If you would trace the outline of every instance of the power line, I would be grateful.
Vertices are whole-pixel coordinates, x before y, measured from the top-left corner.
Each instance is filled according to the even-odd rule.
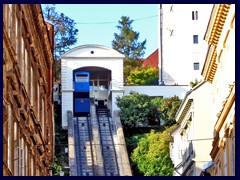
[[[84,24],[88,25],[101,24],[115,24],[119,22],[113,21],[111,22],[76,22],[76,24]],[[132,20],[133,22],[137,21],[144,20],[156,17],[159,15],[152,15],[154,16],[150,16],[136,19]]]
[[[152,16],[147,17],[143,18],[139,18],[132,21],[136,21],[148,19],[155,17],[159,16],[158,15],[154,15]]]
[[[77,146],[75,147],[81,146],[83,145],[69,144],[56,144],[53,146],[69,146],[67,145],[71,146],[75,146],[73,147]],[[114,143],[114,145],[122,146],[126,146],[126,144],[118,144]],[[92,144],[92,146],[102,146],[102,144],[99,144],[95,143],[97,144]],[[104,144],[107,146],[108,145],[112,145],[110,144]],[[53,144],[49,144],[47,145],[51,145]]]
[[[205,138],[201,139],[191,139],[186,141],[196,141],[209,140],[213,140],[215,138]]]
[[[212,138],[208,138],[196,139],[191,139],[186,141],[198,141],[209,140],[213,140],[214,138],[213,136]],[[235,138],[235,136],[231,136],[233,137],[224,137],[227,138]]]

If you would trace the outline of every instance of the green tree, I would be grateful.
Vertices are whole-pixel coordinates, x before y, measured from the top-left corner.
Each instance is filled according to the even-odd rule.
[[[169,149],[170,138],[169,134],[176,125],[173,126],[169,128],[168,128],[162,132],[158,132],[152,131],[144,137],[140,139],[140,140],[136,149],[135,148],[133,152],[131,155],[131,159],[133,163],[144,176],[172,176],[173,172],[173,166],[170,158]]]
[[[146,47],[146,39],[142,42],[138,42],[139,36],[139,32],[134,31],[131,25],[134,22],[130,18],[126,16],[122,16],[120,20],[119,19],[119,24],[116,26],[120,32],[119,34],[115,33],[114,34],[114,39],[112,42],[112,48],[116,50],[125,55],[124,64],[124,82],[127,83],[127,78],[131,71],[137,67],[140,67],[142,63],[141,61],[137,62],[135,60],[139,60],[144,56]]]
[[[54,28],[54,53],[55,65],[54,63],[55,69],[54,75],[57,81],[58,80],[60,79],[60,62],[59,60],[61,55],[65,53],[68,49],[69,50],[72,45],[76,44],[77,40],[78,29],[75,28],[76,23],[71,19],[67,16],[62,13],[58,13],[56,10],[55,5],[45,5],[44,9],[43,10],[44,19],[53,24]]]
[[[151,103],[151,99],[149,96],[137,93],[138,92],[130,92],[130,96],[118,97],[117,98],[117,105],[120,109],[120,115],[122,123],[125,129],[126,128],[130,128],[142,126],[146,126],[152,124],[154,124],[157,111],[156,106],[155,106]]]
[[[158,111],[160,115],[160,119],[162,120],[164,125],[166,126],[170,126],[176,123],[175,118],[175,116],[180,106],[181,102],[181,101],[178,96],[175,95],[175,96],[168,98],[154,98],[152,101],[153,104],[158,107]]]
[[[128,148],[128,152],[131,152],[136,148],[138,143],[141,139],[141,138],[146,137],[146,134],[148,133],[143,133],[145,134],[138,134],[133,136],[129,138],[126,138],[126,144],[128,145],[127,148]]]
[[[145,134],[137,134],[129,138],[128,138],[125,136],[127,150],[129,155],[132,153],[135,148],[137,148],[138,143],[141,139],[141,138],[145,137],[147,133],[143,133]],[[140,172],[137,167],[136,164],[131,162],[131,158],[130,161],[130,162],[133,174],[135,175],[133,176],[143,176],[143,173]]]
[[[129,84],[128,79],[129,76],[131,72],[141,67],[143,62],[142,60],[125,59],[124,59],[124,70],[123,68],[124,72],[124,81],[125,85]]]
[[[129,84],[136,85],[153,85],[157,83],[158,81],[159,74],[158,73],[158,68],[154,68],[150,67],[151,68],[143,68],[137,69],[129,73],[131,74],[128,76],[128,80]]]
[[[60,176],[60,171],[62,171],[62,167],[55,162],[53,162],[50,166],[50,167],[52,171],[52,175],[55,176]]]
[[[190,83],[190,87],[193,88],[198,85],[201,81],[202,80],[195,79],[195,81],[191,81]]]
[[[130,18],[126,16],[122,16],[121,19],[120,21],[119,19],[119,25],[117,25],[117,27],[120,31],[120,34],[114,33],[115,40],[112,41],[112,45],[113,49],[114,49],[125,55],[128,58],[135,60],[139,59],[143,56],[145,52],[144,51],[146,43],[146,39],[142,42],[138,42],[139,34],[139,32],[133,31],[131,25],[133,21],[134,20],[130,20]]]

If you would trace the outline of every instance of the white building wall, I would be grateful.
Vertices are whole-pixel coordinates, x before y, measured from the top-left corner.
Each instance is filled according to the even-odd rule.
[[[103,68],[107,69],[111,71],[111,86],[112,90],[121,92],[120,95],[122,95],[123,89],[123,60],[124,56],[118,52],[112,49],[103,46],[95,45],[83,45],[85,46],[80,46],[73,49],[65,53],[61,58],[61,73],[62,95],[62,127],[67,129],[67,111],[73,111],[73,93],[74,89],[73,84],[73,70],[83,67],[90,67]],[[113,111],[118,109],[115,104],[115,93],[111,96],[113,97],[112,101],[108,103],[112,103],[112,107],[109,108]]]
[[[62,90],[64,93],[67,89],[67,91],[72,90],[73,92],[73,75],[72,68],[68,67],[68,61],[66,59],[62,59],[61,62],[61,76]]]
[[[67,129],[68,125],[67,120],[67,111],[69,111],[69,110],[73,112],[73,91],[67,91],[63,90],[62,93],[62,127],[63,129]]]
[[[113,112],[116,110],[120,110],[119,109],[116,103],[116,98],[118,97],[122,97],[123,95],[123,91],[113,91],[112,94],[112,114],[113,116]]]
[[[203,165],[211,161],[210,153],[212,146],[213,133],[212,130],[214,126],[214,124],[209,117],[211,116],[212,112],[212,103],[210,93],[212,89],[212,87],[210,83],[206,82],[196,92],[193,97],[194,99],[194,107],[193,111],[194,113],[192,126],[193,134],[193,142],[195,154],[194,160],[196,165],[196,176],[199,176],[203,167]]]
[[[162,78],[165,84],[170,85],[176,84],[181,85],[189,85],[189,83],[197,78],[198,80],[202,79],[201,72],[204,62],[207,50],[207,43],[203,40],[212,8],[212,4],[162,4],[162,46],[162,52],[159,53],[159,68],[160,69],[162,65]],[[192,11],[198,11],[198,20],[192,20]],[[193,35],[198,35],[198,44],[193,44]],[[200,66],[199,70],[194,70],[193,63],[197,63],[198,61]],[[160,44],[161,37],[159,37],[159,47],[161,47],[161,42]],[[161,76],[161,71],[159,70],[160,75]],[[160,10],[160,4],[159,6],[159,12]],[[161,81],[161,77],[158,79]]]
[[[180,165],[182,161],[181,150],[182,144],[182,140],[181,136],[179,132],[180,131],[180,127],[178,127],[173,134],[172,132],[171,135],[172,136],[174,137],[174,141],[170,143],[172,143],[172,152],[170,153],[171,155],[171,159],[174,166],[173,176],[179,176],[183,173],[183,169],[181,165]],[[180,168],[177,168],[178,167]]]
[[[185,97],[186,92],[190,90],[190,87],[188,86],[169,86],[165,85],[167,86],[125,86],[124,89],[124,96],[128,96],[132,90],[133,91],[137,92],[140,94],[145,94],[153,97],[157,97],[161,96],[165,98],[169,98],[174,96],[175,95],[182,99]]]
[[[184,157],[189,160],[185,162],[184,158],[180,159],[177,155],[173,157],[174,165],[176,167],[176,162],[183,161],[183,173],[189,165],[193,160],[195,163],[193,173],[194,176],[199,176],[202,170],[203,165],[211,161],[210,153],[212,146],[212,140],[213,136],[212,129],[214,125],[209,118],[212,112],[212,107],[210,93],[212,89],[212,84],[206,82],[200,85],[199,85],[192,90],[184,99],[183,103],[180,108],[176,116],[176,120],[180,125],[180,129],[177,133],[173,134],[174,136],[174,148],[176,148],[175,152],[178,151],[182,151],[182,155],[189,150],[188,146],[191,141],[193,145],[193,154],[187,153],[190,158]],[[191,105],[184,116],[182,120],[180,118],[182,114],[183,114],[188,103],[192,98]]]

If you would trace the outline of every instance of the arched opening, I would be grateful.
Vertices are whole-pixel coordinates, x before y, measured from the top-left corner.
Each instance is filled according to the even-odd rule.
[[[85,66],[87,67],[83,67],[75,69],[73,72],[78,71],[86,71],[90,73],[90,96],[91,102],[93,102],[97,105],[101,106],[105,106],[106,105],[109,109],[111,106],[111,99],[110,101],[111,95],[111,91],[110,83],[112,78],[111,77],[111,70],[105,68],[94,66]]]

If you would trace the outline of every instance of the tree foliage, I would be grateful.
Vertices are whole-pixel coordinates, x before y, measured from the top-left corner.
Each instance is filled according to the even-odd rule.
[[[138,69],[137,69],[129,73],[131,74],[128,76],[128,80],[129,84],[136,85],[153,85],[157,83],[158,81],[159,74],[158,73],[158,68],[151,68],[153,67],[145,68],[146,67]]]
[[[146,137],[146,134],[148,133],[143,133],[145,134],[138,134],[133,136],[129,138],[126,138],[126,143],[128,146],[127,145],[128,151],[128,152],[132,152],[137,146],[137,145],[141,138]]]
[[[69,50],[72,45],[76,44],[77,40],[78,29],[75,28],[76,23],[71,19],[67,16],[62,13],[58,13],[56,10],[55,5],[45,5],[44,9],[43,10],[44,19],[53,24],[54,28],[54,51],[55,67],[56,75],[55,73],[56,80],[60,79],[60,61],[57,60],[59,60],[61,55],[65,53],[68,49]]]
[[[146,39],[142,42],[138,42],[139,36],[139,32],[133,31],[133,29],[131,25],[133,21],[129,17],[125,16],[123,16],[122,16],[120,21],[119,19],[119,25],[117,25],[117,27],[120,31],[120,34],[114,33],[115,40],[112,41],[112,45],[113,49],[114,49],[125,55],[128,58],[135,60],[139,59],[143,56],[145,52],[144,51],[146,43]]]
[[[124,61],[124,81],[125,85],[129,84],[128,79],[129,76],[132,71],[134,71],[142,66],[143,61],[140,60],[126,59]]]
[[[168,128],[162,132],[158,132],[152,131],[144,137],[140,139],[140,140],[136,149],[135,148],[132,154],[131,155],[131,159],[135,166],[136,165],[139,171],[145,175],[143,176],[172,176],[173,172],[173,166],[170,158],[169,149],[170,138],[169,134],[176,125],[175,125]]]
[[[135,127],[153,125],[160,124],[160,120],[162,121],[162,125],[166,126],[170,126],[176,123],[175,118],[176,113],[181,103],[181,101],[178,96],[176,96],[168,98],[160,98],[162,97],[152,98],[147,95],[136,93],[138,92],[130,92],[130,95],[128,96],[121,97],[117,97],[117,105],[120,109],[120,116],[122,123],[123,124],[125,128],[131,128]]]
[[[190,83],[190,87],[193,88],[198,85],[201,81],[202,80],[195,79],[195,81],[191,81]]]
[[[120,32],[119,34],[115,33],[114,34],[114,39],[112,42],[112,48],[125,55],[124,64],[124,81],[127,85],[127,78],[129,75],[131,71],[138,67],[141,67],[142,63],[143,62],[139,60],[144,56],[146,47],[146,39],[142,42],[138,42],[139,36],[139,32],[134,31],[132,27],[133,20],[126,16],[122,16],[120,20],[119,19],[119,24],[116,26]]]
[[[52,175],[55,176],[60,176],[60,171],[62,171],[62,167],[55,162],[53,162],[50,167],[52,171]]]
[[[137,148],[139,141],[144,137],[146,137],[147,133],[143,133],[145,134],[137,134],[129,138],[126,138],[126,135],[125,138],[127,139],[125,139],[126,141],[127,149],[129,156],[132,153],[135,148]],[[130,162],[132,171],[134,176],[143,176],[143,173],[139,171],[138,167],[137,167],[136,163],[132,163],[131,159],[130,157]]]
[[[157,111],[156,107],[151,103],[151,99],[149,96],[141,94],[134,92],[130,92],[130,96],[118,97],[117,98],[117,105],[120,109],[120,115],[122,123],[125,128],[130,128],[140,126],[146,126],[155,122],[155,118]]]
[[[153,104],[158,107],[158,111],[160,115],[160,119],[162,120],[164,125],[166,126],[170,126],[176,123],[175,118],[176,113],[180,106],[181,102],[181,101],[178,96],[175,95],[175,96],[168,98],[154,98],[152,101]]]
[[[133,155],[131,155],[131,161],[130,159],[132,169],[135,176],[139,176],[143,175],[148,176],[172,176],[172,165],[171,161],[169,157],[169,137],[168,133],[170,132],[173,127],[169,128],[172,124],[175,124],[175,115],[182,101],[176,96],[168,98],[163,98],[159,97],[155,98],[152,98],[146,95],[142,95],[135,92],[131,92],[129,96],[119,97],[117,99],[117,104],[120,109],[120,116],[122,123],[124,126],[124,133],[126,136],[126,131],[137,132],[130,136],[128,134],[126,142],[128,151],[128,153]],[[154,123],[160,125],[160,118],[163,123],[158,128],[163,133],[152,131],[146,135],[145,131],[144,134],[135,130],[138,129],[143,129],[138,125],[148,126]],[[151,129],[157,126],[151,126]],[[166,131],[162,131],[166,128]]]

